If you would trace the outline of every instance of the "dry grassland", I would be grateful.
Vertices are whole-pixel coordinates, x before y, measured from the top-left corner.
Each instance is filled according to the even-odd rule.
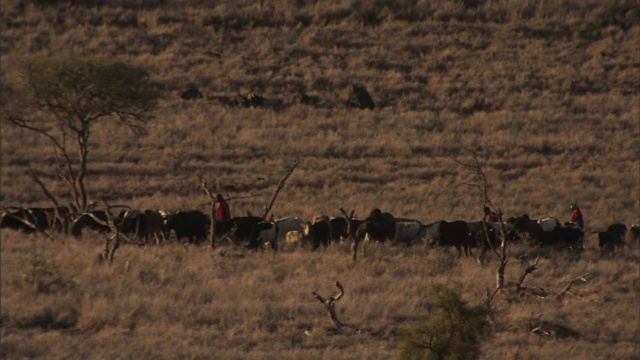
[[[154,1],[110,1],[104,6],[69,6],[69,1],[22,1],[2,3],[0,55],[3,104],[11,97],[22,65],[35,56],[102,56],[115,58],[147,69],[163,93],[155,119],[140,137],[107,120],[93,129],[87,186],[91,197],[141,208],[205,210],[206,198],[198,188],[197,174],[209,179],[225,197],[241,197],[231,202],[233,215],[260,213],[289,167],[300,161],[272,209],[276,217],[339,215],[338,208],[354,209],[363,218],[374,206],[398,216],[424,221],[480,219],[483,203],[473,175],[465,166],[476,152],[489,181],[489,196],[507,217],[527,213],[533,218],[552,216],[568,221],[570,204],[577,200],[585,216],[587,232],[602,230],[612,222],[640,223],[640,7],[636,1],[485,1],[475,8],[472,1],[269,1]],[[494,287],[496,261],[483,265],[438,248],[426,258],[418,247],[367,246],[364,261],[352,266],[348,244],[334,245],[324,252],[289,246],[276,256],[269,252],[247,253],[227,245],[213,252],[207,248],[170,244],[144,247],[122,246],[111,266],[95,260],[104,242],[98,234],[79,241],[60,235],[53,241],[2,230],[1,358],[163,358],[290,359],[309,358],[385,359],[397,357],[401,330],[430,314],[428,291],[431,284],[447,284],[472,305],[485,301],[485,289]],[[482,348],[482,359],[640,359],[640,276],[638,247],[611,255],[600,255],[594,234],[588,236],[583,256],[522,247],[511,248],[507,279],[514,282],[528,264],[516,261],[523,254],[541,255],[539,269],[527,277],[525,285],[545,288],[552,296],[545,299],[501,293],[494,298],[495,329]],[[50,206],[46,198],[25,172],[29,168],[50,173],[53,165],[52,147],[45,140],[1,122],[0,202],[5,206]],[[334,292],[336,279],[346,286],[346,295],[338,304],[340,318],[361,328],[362,332],[335,334],[322,306],[310,294],[314,290],[327,297]],[[377,106],[374,110],[348,109],[344,104],[352,83],[366,86]],[[229,108],[219,99],[251,91],[266,98],[266,107]],[[574,277],[591,273],[589,282],[576,284],[560,301],[554,298]],[[198,86],[205,98],[184,102],[179,94],[190,85]],[[292,99],[298,90],[319,98],[317,106],[298,104]],[[44,179],[58,197],[66,193],[50,176]],[[530,331],[541,324],[544,334]]]

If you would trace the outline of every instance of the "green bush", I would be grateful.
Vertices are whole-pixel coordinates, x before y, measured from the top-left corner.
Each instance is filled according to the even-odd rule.
[[[471,307],[455,292],[442,285],[435,285],[431,290],[434,300],[431,304],[431,316],[427,321],[414,325],[403,333],[400,359],[475,359],[479,357],[479,348],[481,341],[489,334],[489,324],[487,318],[488,313],[486,308],[481,305]]]

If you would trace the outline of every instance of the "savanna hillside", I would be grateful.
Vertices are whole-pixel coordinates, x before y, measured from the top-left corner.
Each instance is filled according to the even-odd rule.
[[[363,218],[374,207],[426,223],[442,219],[478,220],[482,215],[483,199],[467,166],[475,152],[489,181],[489,196],[507,217],[527,213],[534,218],[554,216],[567,221],[570,203],[577,201],[585,215],[587,231],[597,231],[614,222],[640,223],[640,5],[635,1],[293,1],[114,1],[101,2],[17,1],[2,3],[0,76],[4,106],[17,89],[23,64],[36,57],[109,57],[146,69],[163,95],[154,119],[142,136],[129,132],[115,121],[106,121],[93,128],[87,185],[91,197],[143,208],[175,210],[207,209],[196,175],[207,177],[226,197],[242,197],[231,202],[233,214],[260,213],[288,168],[301,161],[273,206],[275,216],[339,215],[338,208],[354,209]],[[484,289],[494,285],[495,261],[484,266],[437,251],[426,259],[420,250],[383,247],[355,267],[350,264],[347,243],[316,254],[301,248],[287,249],[275,257],[266,253],[221,257],[205,248],[184,248],[174,244],[143,248],[123,246],[111,266],[95,262],[103,238],[78,241],[60,235],[52,242],[2,230],[2,357],[97,358],[392,358],[398,355],[400,329],[429,313],[428,289],[431,284],[448,284],[472,304],[484,302]],[[483,358],[640,358],[638,248],[603,258],[597,252],[594,235],[588,235],[583,257],[535,250],[543,259],[527,281],[557,293],[574,277],[590,273],[591,281],[558,300],[496,295],[496,324],[494,334],[482,344]],[[1,201],[3,206],[49,206],[49,201],[24,171],[52,172],[53,150],[44,139],[1,122]],[[331,324],[310,291],[328,296],[336,279],[345,284],[347,293],[338,306],[345,321],[360,324],[362,333],[333,335],[324,329]],[[365,85],[377,106],[372,111],[345,107],[351,84]],[[251,92],[266,98],[265,107],[229,108],[221,99]],[[514,282],[528,264],[514,260],[531,249],[515,247],[507,277]],[[545,320],[557,328],[550,336],[532,334],[530,326]],[[293,95],[301,90],[320,99],[316,106],[296,103]],[[198,87],[205,98],[184,102],[180,93],[192,85]],[[67,194],[52,176],[44,179],[55,195],[63,199]]]

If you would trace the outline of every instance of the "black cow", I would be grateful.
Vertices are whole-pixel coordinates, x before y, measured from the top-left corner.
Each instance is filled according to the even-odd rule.
[[[630,227],[630,228],[628,232],[629,244],[637,246],[640,245],[640,224],[635,224]]]
[[[602,250],[611,251],[624,247],[625,244],[626,246],[625,237],[627,233],[627,228],[625,224],[620,223],[616,223],[609,226],[606,231],[602,232],[598,232],[598,245]]]
[[[69,208],[61,206],[57,208],[57,214],[55,208],[20,208],[13,212],[3,213],[0,224],[0,228],[7,228],[22,231],[26,233],[43,232],[50,230],[54,230],[61,231],[65,230],[69,221]]]
[[[26,233],[32,233],[36,232],[40,230],[39,225],[39,221],[35,214],[29,209],[20,209],[15,211],[2,214],[2,218],[0,224],[0,228],[7,229],[11,229],[25,232]]]
[[[365,218],[356,231],[356,241],[362,241],[367,234],[371,240],[382,242],[388,239],[393,239],[395,236],[395,221],[394,216],[387,212],[383,213],[378,209],[373,209],[367,218]]]
[[[370,109],[374,109],[375,105],[369,93],[364,86],[356,85],[352,85],[351,92],[350,92],[346,103],[347,107],[354,108],[364,109],[366,108]]]
[[[312,245],[312,249],[315,250],[320,247],[321,244],[325,248],[327,248],[331,237],[330,222],[326,220],[319,220],[309,226],[309,237],[311,241]]]
[[[166,228],[169,233],[172,229],[175,233],[178,242],[183,238],[187,238],[189,244],[206,240],[210,225],[210,218],[199,210],[195,210],[191,211],[180,211],[167,215]]]
[[[376,208],[371,211],[368,217],[363,220],[356,230],[353,253],[353,258],[354,262],[357,261],[358,244],[363,241],[368,234],[369,240],[383,242],[388,239],[394,239],[395,233],[395,218],[389,212],[382,213],[381,210]]]
[[[192,100],[204,98],[202,94],[197,87],[193,86],[191,86],[181,93],[181,98],[184,100]]]
[[[427,245],[428,247],[439,246],[454,246],[458,251],[458,258],[460,258],[462,254],[462,249],[464,249],[465,256],[470,254],[469,248],[471,243],[469,227],[467,222],[461,220],[450,222],[443,220],[438,223],[436,234],[432,237]]]
[[[265,220],[263,218],[255,216],[245,216],[243,217],[235,217],[226,222],[220,222],[216,224],[216,233],[223,236],[225,235],[232,239],[237,245],[250,243],[255,234],[254,227]]]
[[[554,246],[563,248],[578,249],[584,249],[584,231],[580,227],[566,223],[565,226],[558,226],[551,232],[545,232],[542,245],[549,246]]]
[[[84,229],[89,229],[101,233],[106,233],[110,232],[110,228],[108,223],[108,219],[107,215],[105,211],[97,210],[84,213],[75,219],[71,224],[71,234],[77,238],[81,237]]]
[[[250,234],[249,242],[246,246],[247,249],[252,249],[256,251],[263,246],[268,243],[269,243],[274,251],[278,251],[278,245],[277,241],[278,235],[278,227],[276,223],[267,221],[262,221],[255,224],[251,227]]]

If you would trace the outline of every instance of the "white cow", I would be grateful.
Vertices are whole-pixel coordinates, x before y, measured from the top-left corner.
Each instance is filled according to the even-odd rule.
[[[305,220],[298,217],[289,217],[285,218],[278,219],[274,221],[278,228],[278,239],[282,240],[287,238],[287,234],[292,231],[297,231],[304,235],[308,235],[308,227],[309,223]]]
[[[544,218],[540,220],[538,220],[538,222],[541,226],[543,232],[551,232],[556,229],[560,225],[558,221],[554,218],[550,217],[546,218]]]
[[[403,221],[395,223],[395,232],[394,243],[406,243],[407,245],[411,245],[415,242],[419,242],[421,238],[421,232],[422,226],[421,222],[416,220],[414,221]]]

